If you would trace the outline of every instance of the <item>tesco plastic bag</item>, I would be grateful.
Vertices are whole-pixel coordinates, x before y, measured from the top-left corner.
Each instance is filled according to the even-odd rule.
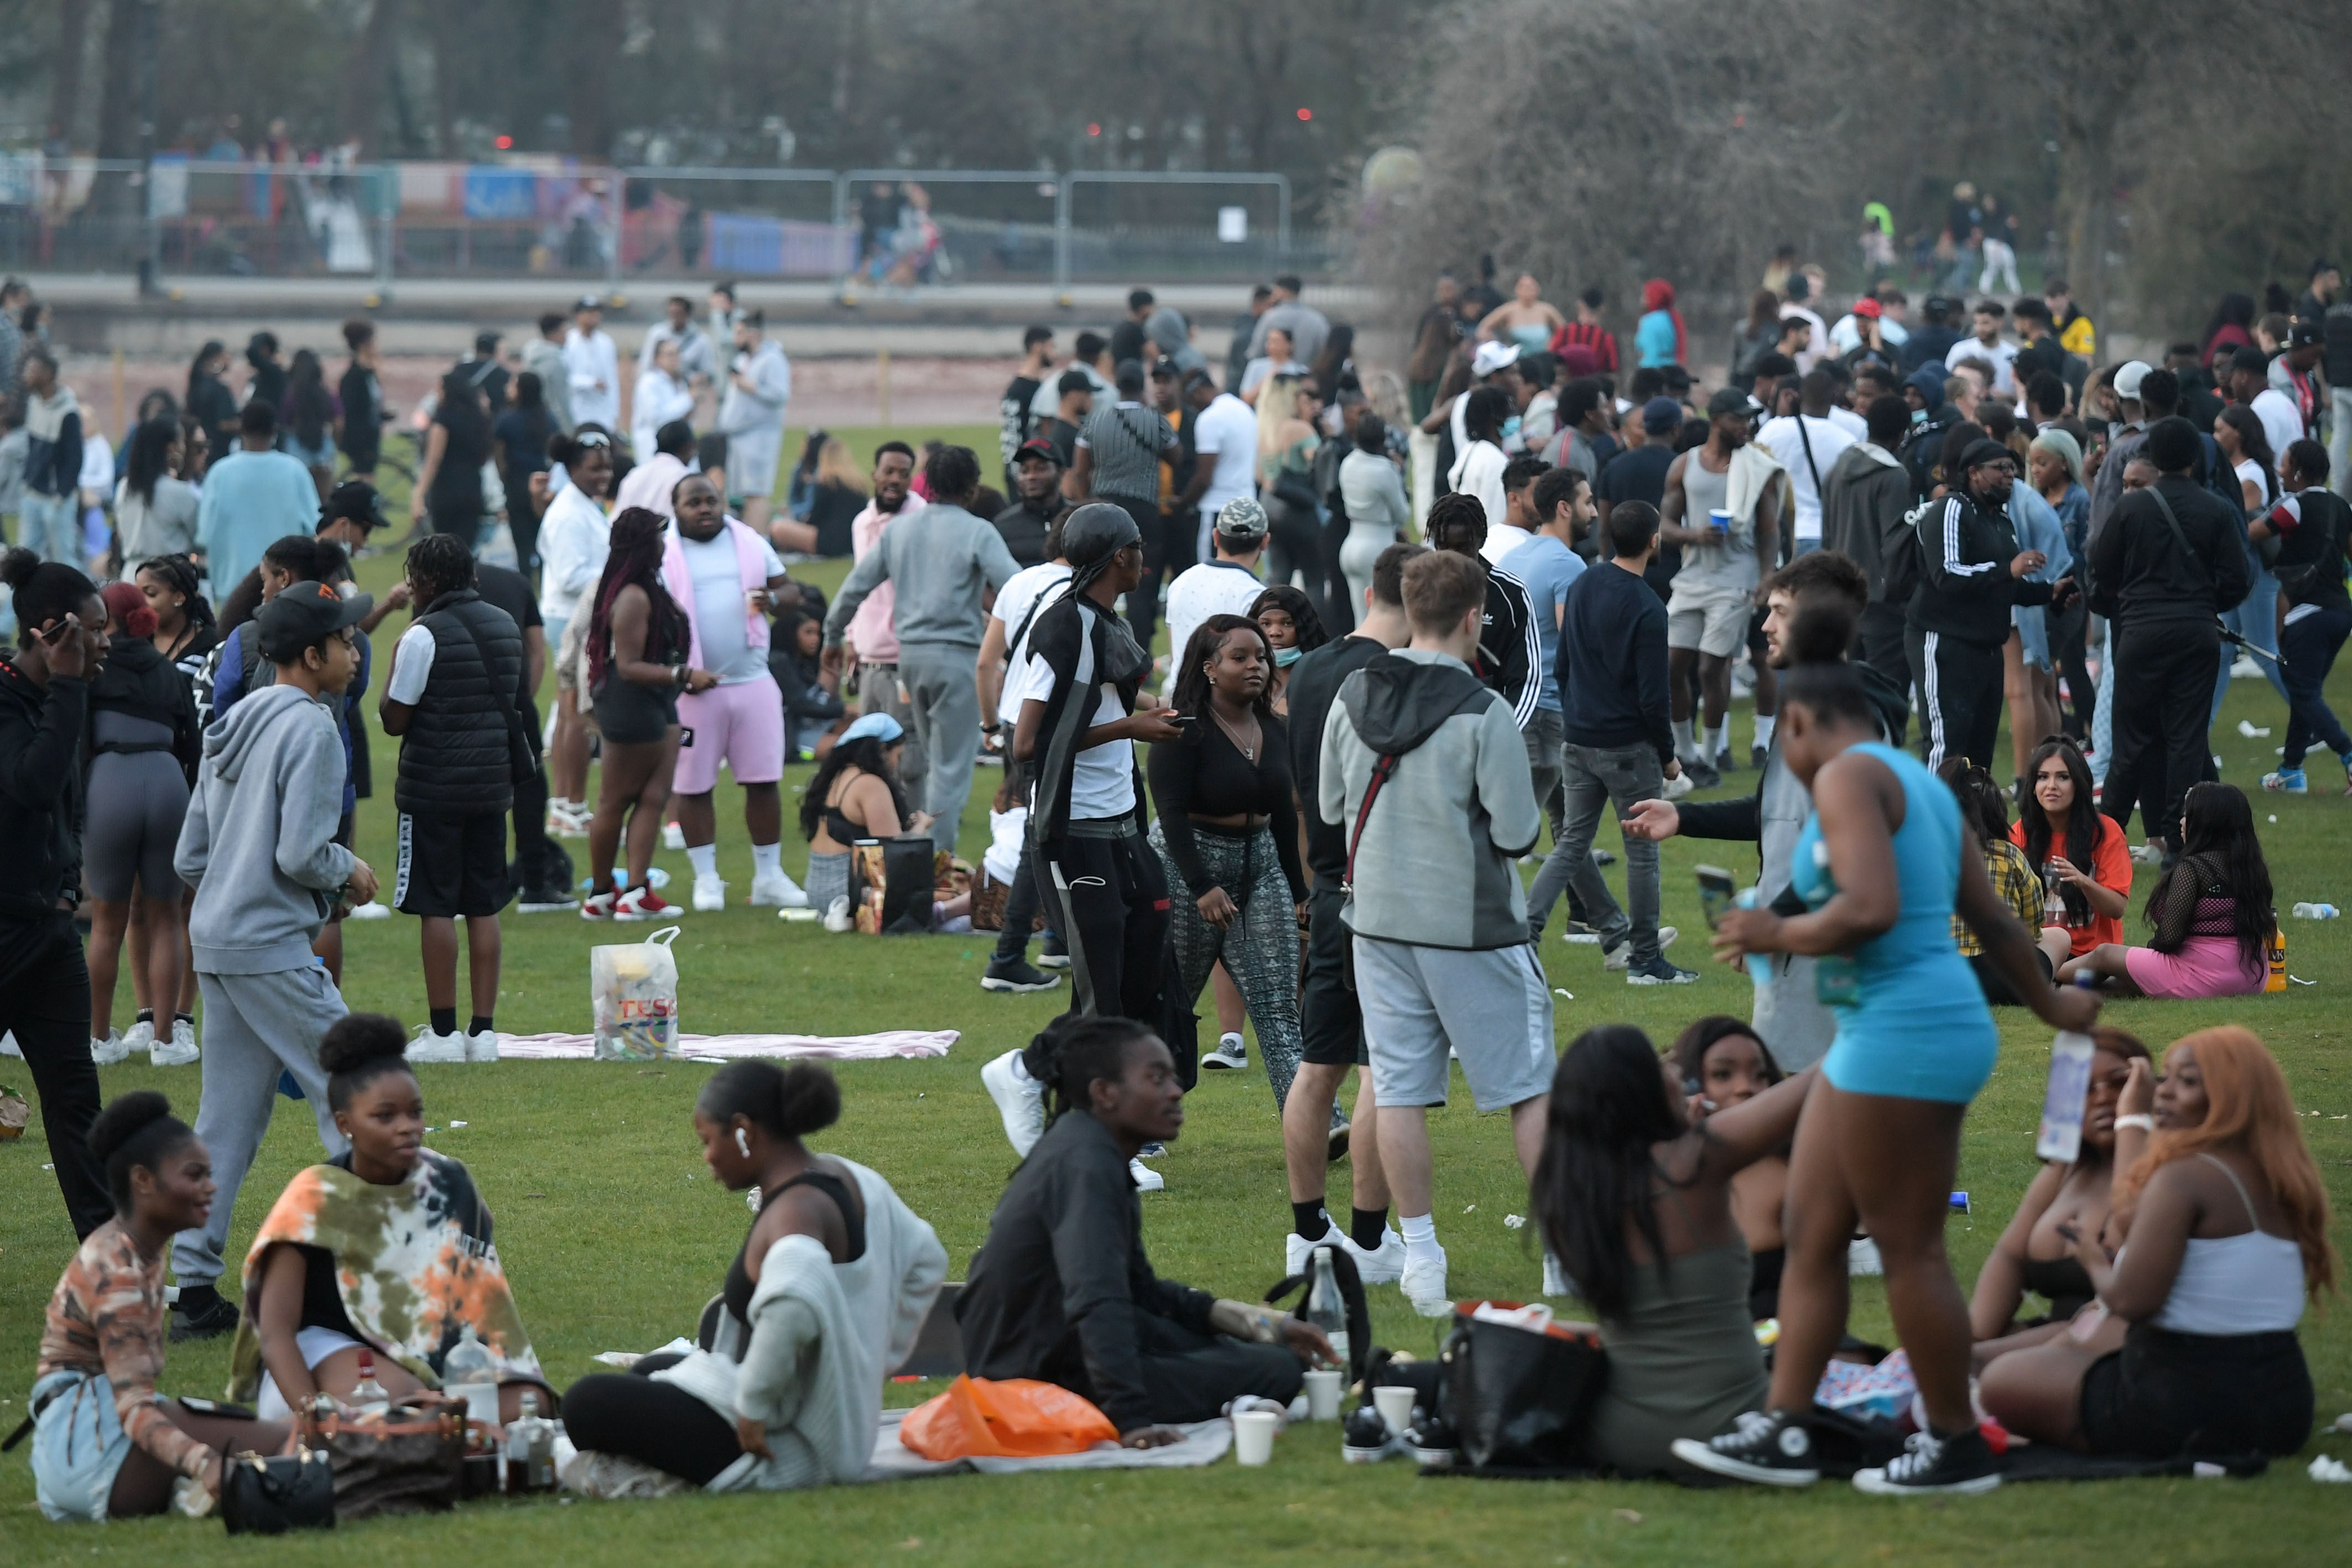
[[[669,946],[682,928],[673,925],[653,933],[642,943],[594,946],[590,952],[594,1055],[598,1060],[641,1061],[667,1059],[677,1054],[678,1037],[677,969]]]
[[[902,1420],[899,1435],[902,1445],[923,1458],[936,1461],[971,1457],[1032,1458],[1080,1453],[1102,1442],[1117,1442],[1119,1434],[1108,1418],[1091,1402],[1054,1384],[1032,1380],[982,1380],[960,1374],[945,1392],[910,1411]]]

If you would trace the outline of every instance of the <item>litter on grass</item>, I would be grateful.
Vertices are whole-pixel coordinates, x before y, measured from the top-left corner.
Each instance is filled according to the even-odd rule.
[[[2238,730],[2242,737],[2247,738],[2267,738],[2273,734],[2269,727],[2256,727],[2249,720],[2242,718],[2238,724]]]
[[[2352,1483],[2352,1468],[2348,1468],[2342,1462],[2326,1455],[2315,1456],[2306,1472],[2314,1481],[2331,1483]]]
[[[1525,1217],[1516,1214],[1509,1214],[1505,1217],[1504,1223],[1507,1228],[1517,1230],[1522,1228],[1526,1223]]]

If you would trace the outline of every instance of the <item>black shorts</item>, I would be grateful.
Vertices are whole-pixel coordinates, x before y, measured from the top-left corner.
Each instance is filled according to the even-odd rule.
[[[1303,1062],[1330,1066],[1366,1065],[1369,1060],[1362,1036],[1361,1015],[1356,993],[1346,985],[1345,969],[1349,936],[1340,915],[1346,900],[1338,888],[1318,883],[1310,891],[1308,946],[1300,1002]]]
[[[654,744],[665,740],[670,727],[677,724],[677,695],[675,687],[656,688],[639,685],[608,674],[604,682],[593,694],[593,711],[602,738],[613,744]]]
[[[513,890],[507,872],[507,812],[479,812],[458,815],[413,815],[404,812],[397,818],[398,845],[394,904],[404,913],[426,917],[493,917],[511,899]]]
[[[2184,1454],[2224,1456],[2257,1452],[2284,1457],[2300,1451],[2309,1437],[2315,1403],[2314,1387],[2298,1339],[2291,1331],[2220,1336],[2178,1333],[2141,1322],[2128,1330],[2124,1348],[2096,1361],[2084,1377],[2079,1407],[2083,1436],[2090,1452],[2167,1458]]]

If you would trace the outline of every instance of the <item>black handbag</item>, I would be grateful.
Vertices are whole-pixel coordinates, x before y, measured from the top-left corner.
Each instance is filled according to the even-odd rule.
[[[1479,1474],[1577,1477],[1593,1469],[1580,1445],[1582,1431],[1606,1381],[1606,1354],[1595,1333],[1540,1332],[1475,1319],[1465,1303],[1441,1353],[1444,1414],[1456,1433],[1463,1467]]]
[[[305,1449],[292,1456],[236,1455],[224,1461],[218,1508],[228,1534],[278,1534],[299,1529],[332,1529],[337,1520],[334,1476],[330,1454],[322,1449]]]

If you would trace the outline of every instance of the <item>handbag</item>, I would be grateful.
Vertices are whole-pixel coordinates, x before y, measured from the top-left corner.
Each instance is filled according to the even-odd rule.
[[[1465,1466],[1475,1473],[1562,1476],[1589,1474],[1592,1469],[1580,1446],[1582,1430],[1606,1382],[1606,1354],[1595,1333],[1552,1325],[1544,1332],[1474,1317],[1475,1303],[1461,1303],[1440,1358],[1444,1367],[1441,1399],[1446,1420],[1457,1433],[1459,1451]]]
[[[305,1448],[294,1455],[268,1457],[247,1453],[224,1460],[218,1509],[228,1534],[280,1534],[295,1529],[332,1529],[338,1518],[336,1488],[330,1454],[324,1449]]]
[[[1285,468],[1277,472],[1272,489],[1274,497],[1288,507],[1312,514],[1316,511],[1318,500],[1311,476],[1304,472]]]
[[[459,1497],[467,1442],[467,1404],[462,1400],[434,1393],[419,1393],[392,1405],[383,1416],[369,1417],[328,1417],[320,1427],[331,1459],[335,1514],[354,1521],[378,1514],[442,1511],[452,1508]]]
[[[937,854],[929,835],[903,834],[885,841],[858,841],[853,847],[851,896],[857,931],[871,935],[926,934],[932,929],[932,907],[938,884]]]

